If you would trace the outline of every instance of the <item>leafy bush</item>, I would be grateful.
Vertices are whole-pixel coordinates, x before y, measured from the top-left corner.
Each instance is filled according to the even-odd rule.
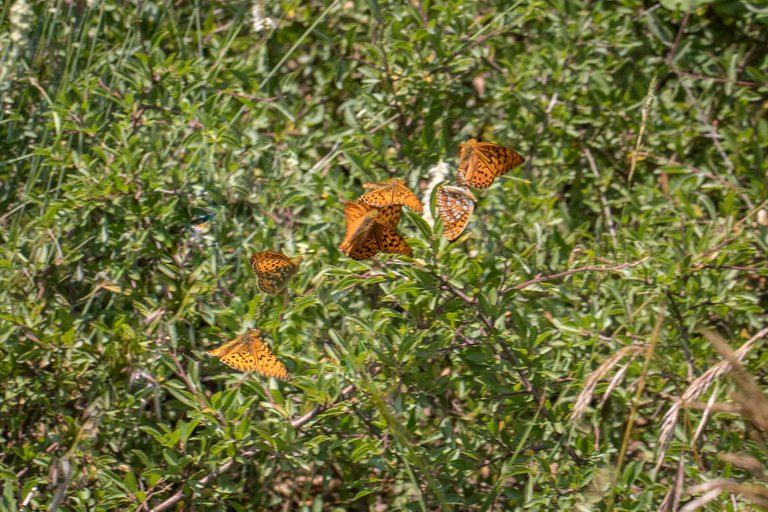
[[[0,260],[0,371],[5,383],[0,409],[2,508],[82,510],[259,509],[333,510],[674,509],[693,498],[684,490],[719,477],[753,481],[749,469],[716,454],[733,451],[765,464],[760,425],[722,405],[731,385],[722,377],[707,382],[705,403],[686,403],[682,418],[666,425],[672,444],[661,443],[664,414],[707,369],[723,359],[699,331],[706,327],[738,346],[752,338],[741,364],[763,384],[768,234],[766,165],[768,61],[765,39],[768,10],[747,1],[498,2],[438,1],[129,2],[13,0],[0,8],[2,61]],[[400,223],[415,255],[354,262],[336,250],[344,231],[342,202],[362,194],[362,183],[400,176],[435,210],[428,186],[445,162],[454,181],[458,144],[472,136],[509,145],[528,157],[525,166],[483,191],[466,235],[449,245],[439,226],[409,211]],[[294,377],[288,384],[234,372],[204,352],[256,325]],[[304,255],[301,270],[282,297],[260,294],[246,260],[257,249]],[[215,213],[204,235],[189,229],[199,212]],[[757,502],[732,487],[733,508]]]

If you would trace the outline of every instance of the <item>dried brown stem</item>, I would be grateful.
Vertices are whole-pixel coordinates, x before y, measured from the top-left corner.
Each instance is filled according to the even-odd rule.
[[[513,286],[512,289],[517,290],[523,289],[535,284],[556,279],[583,272],[614,272],[635,267],[645,262],[649,258],[646,257],[634,262],[629,262],[613,266],[601,267],[591,266],[581,267],[554,274],[543,276],[539,275],[535,278]]]

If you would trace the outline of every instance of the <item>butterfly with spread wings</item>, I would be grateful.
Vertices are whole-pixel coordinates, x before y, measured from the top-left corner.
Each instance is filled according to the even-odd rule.
[[[274,377],[281,380],[289,380],[288,371],[264,342],[259,338],[260,332],[257,328],[250,330],[218,348],[207,352],[208,355],[219,358],[225,364],[236,370],[244,372],[253,371],[268,377]]]

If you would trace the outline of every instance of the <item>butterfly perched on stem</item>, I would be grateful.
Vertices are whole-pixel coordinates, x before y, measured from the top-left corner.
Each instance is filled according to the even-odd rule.
[[[380,208],[371,207],[362,202],[345,202],[345,213],[347,224],[346,234],[339,247],[342,252],[354,259],[359,260],[370,258],[379,252],[412,255],[412,249],[395,230],[398,221],[401,213],[399,205]]]
[[[268,251],[264,251],[253,254],[250,259],[250,265],[252,269],[257,276],[259,289],[264,292],[275,295],[280,293],[284,289],[291,278],[297,273],[299,264],[302,260],[301,256],[291,258],[279,252]]]
[[[371,206],[378,207],[385,207],[395,205],[403,205],[415,212],[420,213],[424,210],[421,203],[414,193],[405,185],[405,180],[394,178],[383,182],[373,183],[364,183],[363,188],[371,191],[362,195],[360,199],[365,203]]]
[[[451,243],[458,239],[467,226],[476,204],[477,200],[470,190],[462,187],[446,186],[441,186],[437,188],[436,197],[436,204],[439,215],[442,220],[444,235]]]
[[[512,168],[522,165],[525,158],[511,149],[494,143],[480,142],[475,139],[471,139],[460,145],[460,159],[458,168],[457,183],[461,186],[468,186],[479,189],[488,188],[493,182],[495,178],[506,173]]]
[[[208,355],[219,358],[225,364],[236,370],[244,372],[253,371],[268,377],[274,377],[284,381],[289,379],[288,371],[264,342],[259,337],[260,333],[259,329],[251,329],[235,339],[216,349],[207,352]]]

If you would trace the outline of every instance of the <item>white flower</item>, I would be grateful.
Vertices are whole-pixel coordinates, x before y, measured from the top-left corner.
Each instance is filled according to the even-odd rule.
[[[10,38],[13,43],[17,45],[19,51],[23,50],[28,44],[28,34],[32,26],[32,19],[33,15],[32,10],[26,0],[16,0],[10,9],[9,16],[9,24],[11,28]]]
[[[441,161],[433,167],[429,169],[428,174],[430,176],[430,180],[424,192],[422,203],[429,206],[432,193],[435,187],[440,183],[445,180],[450,169],[447,163]],[[431,210],[428,206],[424,212],[423,218],[431,225],[435,222],[431,214]]]

